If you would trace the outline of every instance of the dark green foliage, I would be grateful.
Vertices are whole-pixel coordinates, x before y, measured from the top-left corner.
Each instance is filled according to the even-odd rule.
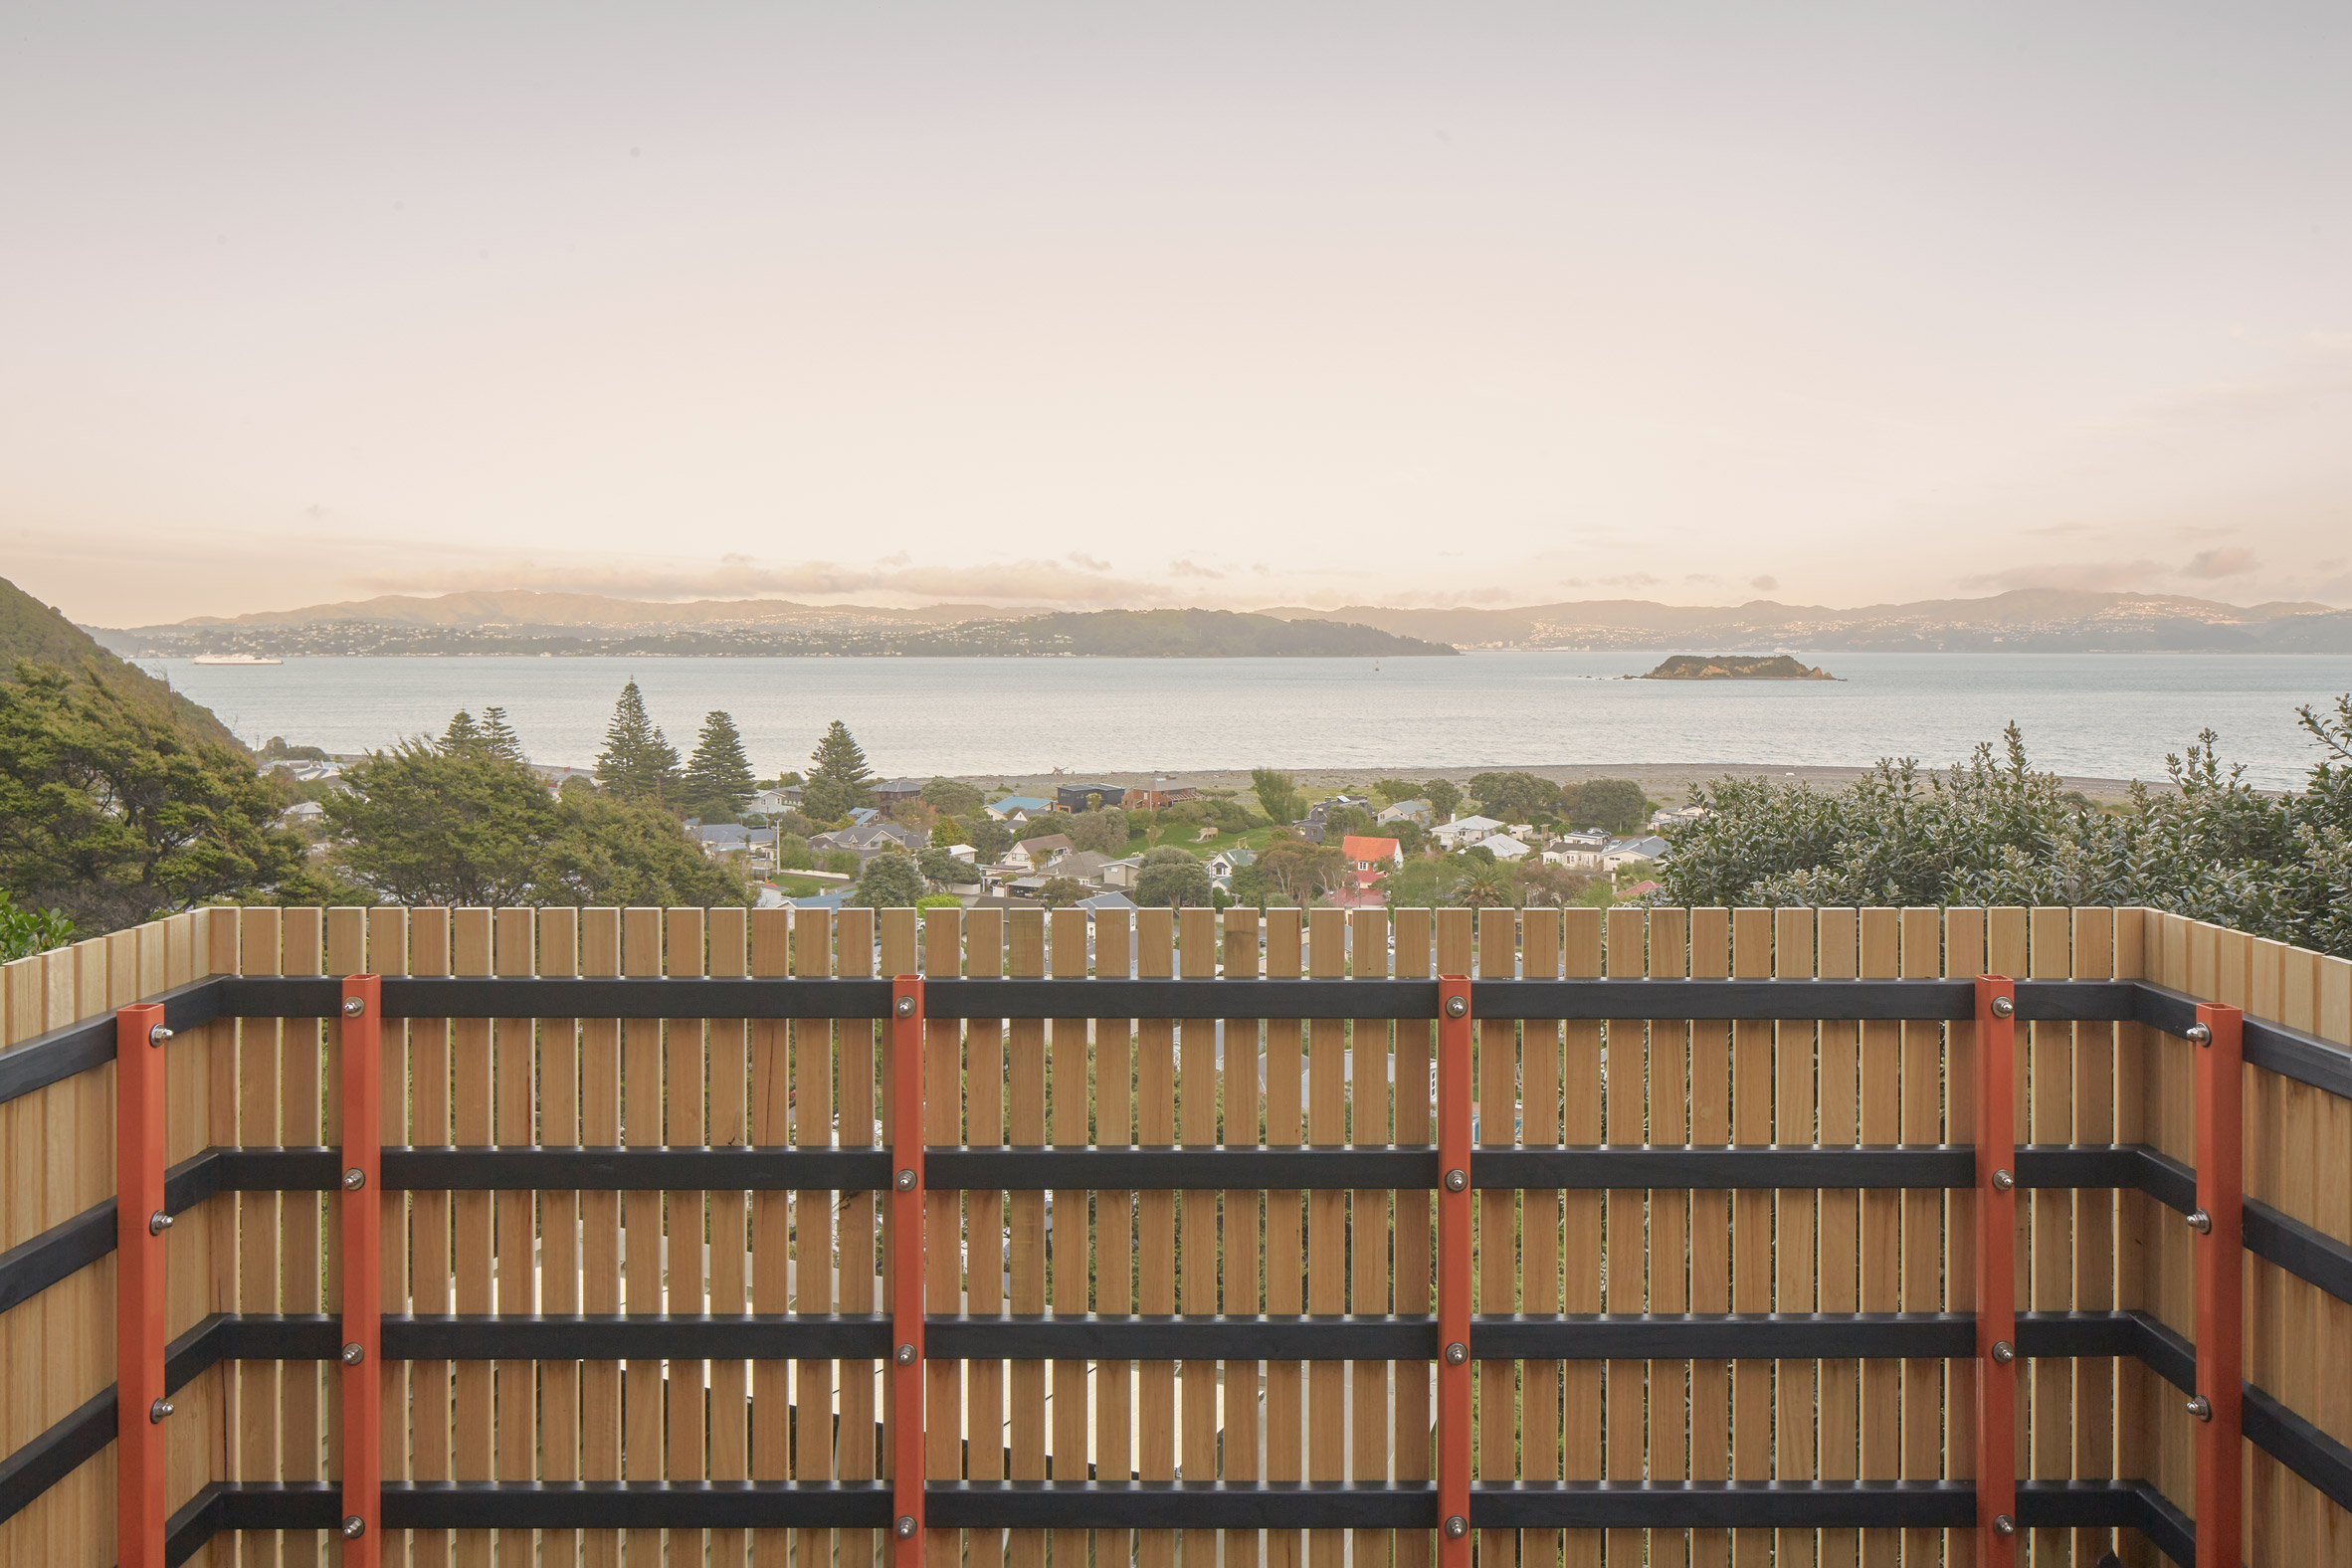
[[[1363,808],[1354,806],[1332,807],[1325,815],[1325,841],[1337,848],[1343,837],[1350,835],[1369,836],[1375,831],[1371,814]]]
[[[2120,810],[2096,812],[2062,789],[2057,776],[2032,770],[2017,726],[2007,729],[2005,763],[1984,743],[1970,762],[1936,776],[1907,761],[1883,763],[1848,790],[1829,793],[1757,779],[1719,779],[1691,796],[1712,815],[1666,833],[1672,852],[1656,870],[1664,903],[1772,905],[2145,905],[2341,956],[2352,956],[2352,700],[2346,695],[2331,712],[2300,709],[2302,724],[2322,753],[2300,791],[2265,797],[2217,760],[2211,730],[2168,764],[2172,788],[2134,787]]]
[[[1070,815],[1063,819],[1068,836],[1076,849],[1094,852],[1117,858],[1124,855],[1130,832],[1127,816],[1116,806]]]
[[[917,862],[903,852],[891,851],[877,856],[869,862],[848,901],[859,906],[879,908],[910,907],[929,890]]]
[[[1517,905],[1520,897],[1520,884],[1509,869],[1493,862],[1490,857],[1485,862],[1469,866],[1452,889],[1449,900],[1453,904],[1471,907],[1507,907]]]
[[[58,670],[71,686],[99,681],[109,688],[108,704],[143,715],[151,725],[176,731],[191,742],[220,745],[242,755],[246,748],[209,709],[172,690],[167,684],[109,652],[55,609],[40,603],[5,579],[0,579],[0,684],[9,679],[6,673],[23,660]]]
[[[1597,828],[1620,836],[1637,832],[1647,821],[1654,806],[1634,780],[1601,778],[1574,783],[1562,787],[1560,813],[1572,826]]]
[[[872,776],[864,753],[842,721],[834,720],[812,754],[813,767],[804,786],[804,806],[809,816],[824,822],[840,821],[858,808],[870,805]]]
[[[960,781],[944,777],[933,777],[922,786],[921,798],[943,815],[959,817],[970,814],[982,805],[984,798],[980,790]]]
[[[481,724],[481,734],[484,745],[493,756],[519,763],[527,760],[518,736],[508,723],[504,709],[500,705],[486,706]]]
[[[0,962],[11,962],[62,946],[74,939],[75,929],[73,921],[54,910],[16,907],[9,892],[0,888]]]
[[[916,862],[926,881],[934,885],[970,882],[978,880],[967,865],[950,854],[945,847],[933,846],[924,848],[917,856]]]
[[[1066,834],[1073,815],[1064,813],[1042,813],[1022,824],[1016,831],[1012,842],[1023,842]]]
[[[595,777],[608,793],[620,799],[663,800],[670,798],[679,778],[679,757],[658,726],[653,725],[636,683],[632,680],[625,685],[608,731],[606,746],[596,762]]]
[[[1550,816],[1559,807],[1561,789],[1547,780],[1522,771],[1480,773],[1470,780],[1469,792],[1478,803],[1483,814],[1507,823],[1528,821],[1539,816]]]
[[[1078,881],[1065,877],[1057,877],[1048,880],[1042,884],[1036,900],[1041,906],[1048,908],[1064,907],[1080,901],[1091,894],[1089,889]]]
[[[733,720],[722,709],[708,712],[679,785],[679,797],[688,811],[700,811],[707,820],[717,820],[709,809],[722,806],[731,817],[745,807],[755,787],[753,774]]]
[[[1420,825],[1410,819],[1401,818],[1377,826],[1375,832],[1380,835],[1397,839],[1405,855],[1410,857],[1417,853],[1423,837],[1423,831]]]
[[[1297,820],[1301,813],[1300,800],[1292,774],[1268,768],[1257,768],[1252,771],[1253,788],[1262,809],[1270,820],[1277,825],[1286,825]]]
[[[1452,819],[1462,799],[1462,790],[1444,778],[1435,778],[1425,782],[1421,795],[1431,801],[1433,812],[1433,824],[1442,824]]]
[[[808,839],[800,835],[779,830],[776,851],[776,864],[781,869],[808,869],[813,865]]]
[[[446,752],[479,751],[487,749],[482,729],[467,710],[462,709],[455,713],[437,744],[438,748]]]
[[[257,754],[262,760],[317,761],[322,762],[330,759],[323,749],[315,746],[291,744],[282,736],[272,736]]]
[[[969,824],[967,842],[974,848],[981,865],[998,865],[1016,841],[1008,828],[984,815],[977,815]]]
[[[344,774],[352,789],[325,797],[326,820],[342,843],[334,855],[337,868],[384,901],[408,904],[738,904],[746,901],[742,880],[730,867],[705,857],[658,801],[617,797],[578,785],[553,798],[527,767],[478,746],[450,749],[414,742],[354,764]]]
[[[95,935],[224,897],[273,902],[280,893],[322,895],[324,890],[306,874],[303,842],[275,823],[289,797],[255,772],[243,753],[190,735],[161,710],[125,695],[101,670],[79,673],[20,661],[13,681],[0,683],[0,884]]]
[[[1405,780],[1393,778],[1383,778],[1372,784],[1372,792],[1387,806],[1414,799],[1424,798],[1424,787]]]
[[[1204,863],[1178,850],[1179,860],[1145,864],[1138,877],[1134,897],[1139,906],[1210,906],[1213,901],[1213,885]]]

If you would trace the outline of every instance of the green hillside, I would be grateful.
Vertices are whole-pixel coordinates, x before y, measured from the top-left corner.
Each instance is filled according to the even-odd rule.
[[[166,720],[186,735],[236,748],[242,754],[246,749],[209,709],[171,690],[166,685],[106,651],[58,612],[33,598],[5,579],[0,579],[0,680],[12,680],[19,659],[63,666],[83,678],[99,677],[134,705]]]

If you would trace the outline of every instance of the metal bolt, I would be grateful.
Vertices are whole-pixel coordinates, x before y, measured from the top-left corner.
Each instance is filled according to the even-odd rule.
[[[2197,1209],[2185,1216],[2185,1221],[2189,1228],[2202,1235],[2210,1235],[2214,1226],[2210,1214],[2202,1209]]]
[[[1444,1354],[1447,1364],[1458,1366],[1465,1364],[1469,1358],[1467,1344],[1458,1341],[1447,1344]]]
[[[1990,1351],[1991,1359],[1997,1364],[2006,1366],[2014,1362],[2016,1358],[2014,1346],[2006,1340],[2000,1340],[1993,1344]]]
[[[365,1173],[357,1167],[345,1169],[342,1179],[343,1188],[347,1191],[358,1191],[365,1186]]]
[[[903,1366],[912,1365],[916,1357],[915,1347],[910,1344],[900,1344],[894,1351],[896,1363]]]
[[[365,1003],[363,998],[356,996],[344,998],[341,1007],[343,1017],[357,1019],[365,1014]]]
[[[2005,1020],[2013,1018],[2015,1010],[2014,999],[2005,995],[2000,995],[1993,998],[1990,1005],[1991,1012],[1995,1018]]]
[[[341,1351],[341,1361],[345,1366],[354,1367],[361,1365],[364,1359],[364,1349],[357,1342],[344,1344]]]
[[[2008,1169],[1996,1169],[1991,1178],[1991,1183],[1996,1192],[2009,1193],[2015,1188],[2015,1178]]]
[[[1444,1175],[1444,1185],[1448,1191],[1458,1193],[1467,1190],[1468,1184],[1467,1172],[1459,1168],[1448,1170]]]
[[[1447,1017],[1458,1019],[1465,1017],[1470,1009],[1467,997],[1456,995],[1446,999],[1445,1010]]]
[[[168,1399],[157,1399],[150,1405],[149,1416],[151,1424],[159,1424],[174,1413],[174,1405]]]
[[[159,1210],[151,1214],[148,1224],[148,1229],[151,1236],[159,1236],[174,1225],[173,1217]]]
[[[2187,1412],[2200,1422],[2211,1422],[2213,1413],[2210,1401],[2204,1395],[2194,1395],[2186,1401]]]
[[[894,1180],[896,1190],[903,1192],[909,1192],[914,1189],[916,1182],[915,1172],[911,1169],[902,1169],[896,1173]]]
[[[1465,1517],[1458,1515],[1447,1517],[1444,1526],[1445,1534],[1452,1539],[1460,1539],[1467,1535],[1469,1527]]]
[[[910,996],[901,996],[896,999],[894,1005],[895,1016],[901,1018],[911,1018],[914,1013],[914,999]]]
[[[2191,1025],[2185,1032],[2185,1039],[2200,1047],[2209,1047],[2212,1042],[2212,1031],[2208,1025],[2200,1022]]]
[[[912,1538],[917,1532],[917,1522],[912,1515],[903,1515],[898,1517],[895,1523],[895,1533],[900,1538]]]
[[[149,1040],[150,1048],[160,1048],[173,1037],[173,1031],[164,1026],[158,1025],[150,1029]]]
[[[343,1537],[348,1540],[357,1540],[363,1536],[366,1528],[365,1521],[357,1515],[350,1515],[342,1520],[340,1530]]]
[[[2013,1518],[2005,1513],[1996,1516],[1993,1522],[1993,1528],[1996,1535],[2007,1538],[2015,1535],[2017,1526]]]

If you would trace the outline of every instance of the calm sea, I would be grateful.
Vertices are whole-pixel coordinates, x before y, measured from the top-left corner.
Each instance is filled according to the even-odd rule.
[[[2017,720],[2036,765],[2074,775],[2151,778],[2205,726],[2220,731],[2223,751],[2265,787],[2297,783],[2316,754],[2295,725],[2293,709],[2352,689],[2352,656],[2287,657],[1928,654],[1807,656],[1845,679],[1828,683],[1667,683],[1627,681],[1661,656],[1641,654],[1504,653],[1409,660],[563,659],[311,659],[259,668],[199,667],[180,659],[141,662],[253,740],[275,735],[344,753],[440,730],[456,708],[502,704],[535,761],[580,765],[593,761],[623,681],[635,677],[656,719],[683,752],[710,708],[731,712],[761,773],[800,767],[829,720],[846,721],[881,775],[1283,767],[1390,770],[1531,764],[1755,762],[1791,765],[1863,765],[1889,755],[1947,764]]]

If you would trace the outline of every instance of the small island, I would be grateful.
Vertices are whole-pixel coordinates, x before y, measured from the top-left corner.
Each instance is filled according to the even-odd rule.
[[[1809,668],[1791,656],[1705,656],[1679,655],[1670,657],[1653,671],[1637,679],[1681,681],[1725,680],[1833,681],[1838,679],[1817,666]]]

